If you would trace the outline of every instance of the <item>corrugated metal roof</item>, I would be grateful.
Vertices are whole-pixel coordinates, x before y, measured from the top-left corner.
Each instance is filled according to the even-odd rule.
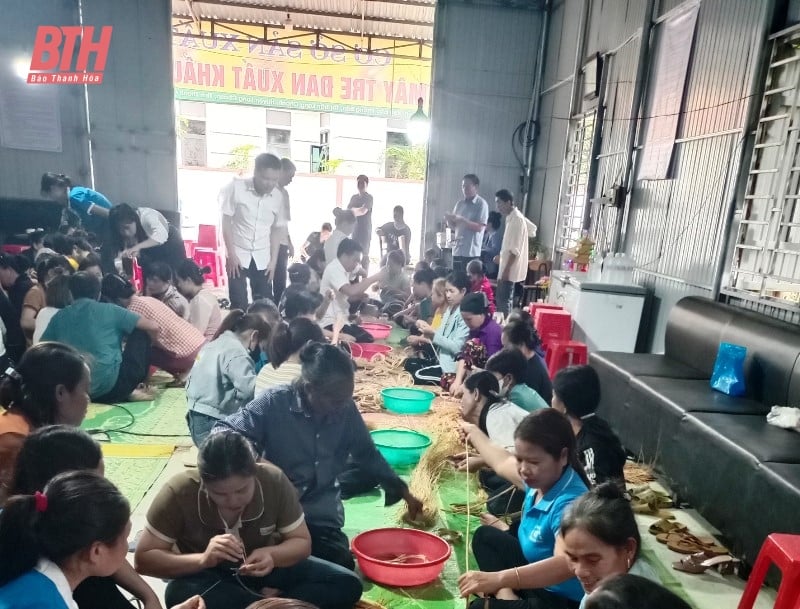
[[[206,0],[172,0],[172,11],[174,17],[205,19],[237,23],[275,25],[284,25],[289,14],[293,28],[331,33],[342,33],[430,42],[433,38],[433,25],[436,0]]]

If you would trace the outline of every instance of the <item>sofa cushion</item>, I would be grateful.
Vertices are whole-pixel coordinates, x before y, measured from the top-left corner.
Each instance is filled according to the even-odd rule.
[[[797,432],[776,427],[767,423],[764,415],[735,415],[705,412],[694,412],[687,418],[685,427],[695,435],[686,438],[687,447],[696,447],[695,441],[707,440],[711,437],[723,452],[717,454],[716,459],[724,462],[731,453],[744,452],[750,455],[755,461],[794,464],[800,464],[800,436]]]
[[[590,363],[594,366],[605,366],[614,370],[619,376],[627,378],[634,376],[649,376],[673,378],[702,379],[710,378],[708,374],[702,371],[686,365],[663,354],[642,354],[601,351],[590,354]]]
[[[665,353],[670,359],[680,362],[693,369],[703,371],[706,378],[710,378],[723,332],[740,310],[702,297],[691,296],[681,299],[670,311],[665,332]]]
[[[769,407],[761,403],[745,397],[732,397],[711,389],[709,380],[676,379],[660,377],[642,376],[630,380],[633,394],[641,397],[651,403],[663,404],[673,408],[688,412],[703,412],[737,414],[765,414],[769,412]]]
[[[750,519],[750,528],[744,544],[744,554],[748,562],[753,563],[766,537],[772,533],[786,533],[800,535],[800,520],[797,515],[800,504],[800,464],[772,463],[763,463],[754,477],[752,491],[745,499],[746,512],[750,514],[758,514],[760,517]]]

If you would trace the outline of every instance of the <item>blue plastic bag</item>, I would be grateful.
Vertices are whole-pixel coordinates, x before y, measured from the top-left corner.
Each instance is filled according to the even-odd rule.
[[[745,394],[744,363],[747,352],[746,347],[728,343],[721,343],[719,348],[710,383],[711,388],[715,390],[733,397],[741,396]]]

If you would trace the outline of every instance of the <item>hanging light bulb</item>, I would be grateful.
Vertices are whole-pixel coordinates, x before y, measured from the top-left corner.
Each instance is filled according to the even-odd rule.
[[[413,145],[422,145],[427,144],[430,131],[430,121],[428,117],[424,112],[423,107],[423,99],[421,96],[418,100],[418,110],[410,117],[408,127],[408,135]]]

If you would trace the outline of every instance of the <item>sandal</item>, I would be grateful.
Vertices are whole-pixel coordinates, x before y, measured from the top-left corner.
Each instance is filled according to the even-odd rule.
[[[741,561],[729,555],[709,557],[705,552],[698,552],[673,563],[673,569],[683,572],[694,574],[700,574],[709,569],[713,569],[717,570],[722,574],[729,574],[734,572],[736,565]]]
[[[660,534],[682,531],[686,531],[687,527],[684,525],[674,521],[666,519],[661,519],[651,525],[648,529],[649,533],[656,536]]]
[[[728,554],[728,549],[718,544],[711,538],[700,538],[686,531],[674,531],[670,533],[656,535],[657,540],[666,544],[669,549],[682,554],[688,554],[703,553],[710,557]]]

